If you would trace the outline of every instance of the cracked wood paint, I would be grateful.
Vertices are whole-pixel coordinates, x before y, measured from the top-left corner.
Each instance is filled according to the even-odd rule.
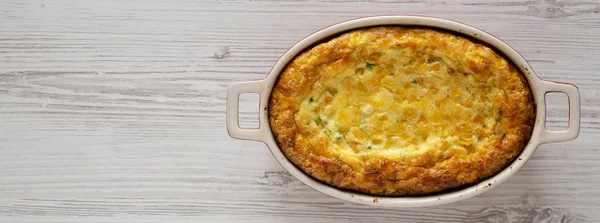
[[[317,1],[294,0],[288,1],[244,0],[174,1],[161,0],[105,1],[25,1],[9,0],[0,2],[0,222],[214,222],[281,221],[357,222],[595,222],[599,219],[600,193],[600,149],[597,145],[600,131],[600,75],[600,3],[596,1],[563,1],[545,0],[523,1],[435,1],[339,0]],[[370,207],[347,203],[324,195],[302,184],[282,169],[263,143],[230,139],[225,128],[225,92],[231,83],[263,78],[281,55],[301,38],[327,25],[357,17],[380,14],[421,14],[457,20],[484,29],[509,43],[527,58],[541,78],[574,83],[580,88],[582,106],[581,133],[577,141],[542,145],[523,169],[505,183],[481,195],[456,203],[429,208],[389,209]],[[548,127],[566,127],[568,110],[563,100],[548,98]],[[240,115],[245,123],[257,125],[255,106],[241,106]]]

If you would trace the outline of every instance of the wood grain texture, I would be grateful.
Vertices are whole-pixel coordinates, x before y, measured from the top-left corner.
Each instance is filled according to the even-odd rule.
[[[0,0],[0,222],[194,222],[247,221],[273,222],[290,221],[345,222],[350,221],[371,222],[596,222],[600,217],[600,149],[598,145],[600,128],[600,1],[491,1],[390,1],[328,0],[254,1],[244,0],[180,1],[167,0],[97,1]],[[481,195],[457,203],[430,208],[386,209],[351,204],[324,195],[304,185],[283,170],[262,143],[230,139],[225,128],[225,100],[227,87],[232,83],[263,78],[284,51],[301,38],[324,26],[357,17],[381,14],[421,14],[457,20],[486,30],[509,43],[523,55],[542,78],[573,83],[580,87],[582,107],[581,132],[578,140],[541,146],[524,168],[502,185]],[[567,127],[567,105],[558,97],[549,97],[550,127]],[[256,125],[255,105],[243,100],[240,110],[243,122]]]

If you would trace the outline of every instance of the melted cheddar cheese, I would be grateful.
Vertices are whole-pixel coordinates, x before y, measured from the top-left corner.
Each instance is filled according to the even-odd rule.
[[[313,177],[338,187],[382,195],[414,195],[432,193],[475,182],[495,174],[505,166],[523,149],[529,138],[535,116],[531,93],[523,76],[512,64],[488,47],[460,36],[440,31],[420,28],[377,27],[352,31],[314,47],[297,56],[282,73],[271,95],[269,115],[271,127],[278,143],[290,160]]]

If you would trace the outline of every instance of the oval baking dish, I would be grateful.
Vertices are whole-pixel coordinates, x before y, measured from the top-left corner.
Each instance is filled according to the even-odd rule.
[[[538,78],[524,58],[508,45],[497,38],[483,31],[467,25],[443,19],[417,16],[379,16],[357,19],[337,24],[323,29],[308,36],[289,49],[279,60],[265,79],[258,81],[235,83],[229,89],[227,99],[227,128],[230,135],[235,138],[262,141],[268,146],[273,154],[283,167],[302,182],[319,191],[341,199],[364,204],[392,207],[414,207],[435,205],[453,202],[474,196],[498,185],[506,180],[523,166],[540,144],[552,142],[557,142],[575,139],[579,132],[580,119],[579,90],[572,84],[545,81]],[[497,174],[476,183],[438,193],[407,197],[392,197],[367,194],[336,188],[320,181],[307,174],[292,163],[285,155],[278,145],[273,135],[269,120],[269,99],[280,74],[295,57],[307,49],[330,38],[352,30],[376,26],[415,26],[436,29],[460,34],[483,42],[500,53],[520,70],[529,85],[535,106],[535,119],[531,136],[521,153],[507,166]],[[567,94],[569,99],[569,128],[564,131],[552,131],[545,128],[546,109],[545,111],[545,94],[549,92],[563,92]],[[241,129],[238,124],[238,96],[242,93],[260,93],[259,129]]]

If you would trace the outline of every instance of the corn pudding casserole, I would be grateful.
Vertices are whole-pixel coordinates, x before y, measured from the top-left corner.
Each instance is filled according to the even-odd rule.
[[[424,195],[478,182],[499,172],[521,152],[529,140],[535,121],[535,107],[531,91],[521,72],[510,62],[488,46],[463,36],[440,30],[406,26],[382,26],[353,30],[327,40],[304,51],[291,60],[280,75],[270,96],[268,116],[272,132],[278,145],[290,161],[310,176],[335,187],[377,195],[394,196]]]

